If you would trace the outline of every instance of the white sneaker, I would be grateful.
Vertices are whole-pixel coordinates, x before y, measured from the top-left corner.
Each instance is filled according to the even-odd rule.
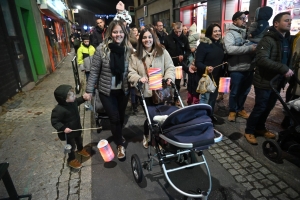
[[[125,156],[125,148],[123,146],[119,145],[118,148],[117,158],[120,159],[124,158]]]
[[[143,138],[143,142],[141,143],[143,143],[143,147],[147,149],[149,145],[148,143],[150,140],[149,134],[148,136],[146,136],[144,134]]]

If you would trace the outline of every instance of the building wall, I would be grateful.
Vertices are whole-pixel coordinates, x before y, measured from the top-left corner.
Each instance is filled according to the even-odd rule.
[[[38,79],[37,75],[43,75],[47,73],[46,63],[44,61],[44,56],[41,47],[40,41],[39,36],[38,31],[43,31],[41,22],[40,24],[36,23],[37,22],[34,18],[33,9],[31,2],[31,0],[15,0],[16,6],[17,11],[24,40],[28,57],[30,66],[31,68],[34,81],[37,81]]]
[[[143,0],[141,0],[141,4],[143,5],[137,6],[138,1],[136,0],[134,0],[135,14],[135,24],[138,25],[138,19],[144,17],[145,26],[146,25],[151,23],[151,24],[155,23],[151,21],[152,19],[151,15],[158,13],[168,10],[170,10],[170,23],[174,22],[173,21],[173,1],[171,0],[157,0],[147,1],[145,4]],[[144,6],[147,6],[148,8],[148,14],[145,18],[144,15]]]

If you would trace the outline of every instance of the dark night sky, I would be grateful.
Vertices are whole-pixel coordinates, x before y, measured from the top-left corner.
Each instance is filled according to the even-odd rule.
[[[71,0],[69,1],[70,5],[68,5],[72,8],[76,8],[76,5],[80,5],[83,9],[86,9],[97,14],[115,14],[116,12],[116,6],[119,1],[120,0]],[[125,9],[128,10],[128,6],[132,6],[134,5],[133,0],[125,0],[121,1],[125,4]]]

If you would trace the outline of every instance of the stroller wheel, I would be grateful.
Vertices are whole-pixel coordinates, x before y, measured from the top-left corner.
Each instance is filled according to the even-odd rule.
[[[142,167],[139,157],[135,154],[134,153],[131,157],[131,163],[132,171],[134,178],[137,183],[140,183],[141,182],[143,178],[143,174]]]
[[[263,153],[268,159],[274,162],[278,163],[282,163],[282,151],[280,147],[276,141],[270,140],[265,140],[262,145]]]

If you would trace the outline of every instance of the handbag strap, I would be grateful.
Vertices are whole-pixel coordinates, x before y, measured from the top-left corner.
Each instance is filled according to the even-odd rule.
[[[145,72],[147,76],[148,80],[149,78],[148,69],[146,63],[145,64],[146,57],[145,55],[142,59],[143,64],[144,66]],[[151,61],[151,65],[152,67],[152,63],[155,57],[157,52],[155,51],[153,55],[153,59]]]

